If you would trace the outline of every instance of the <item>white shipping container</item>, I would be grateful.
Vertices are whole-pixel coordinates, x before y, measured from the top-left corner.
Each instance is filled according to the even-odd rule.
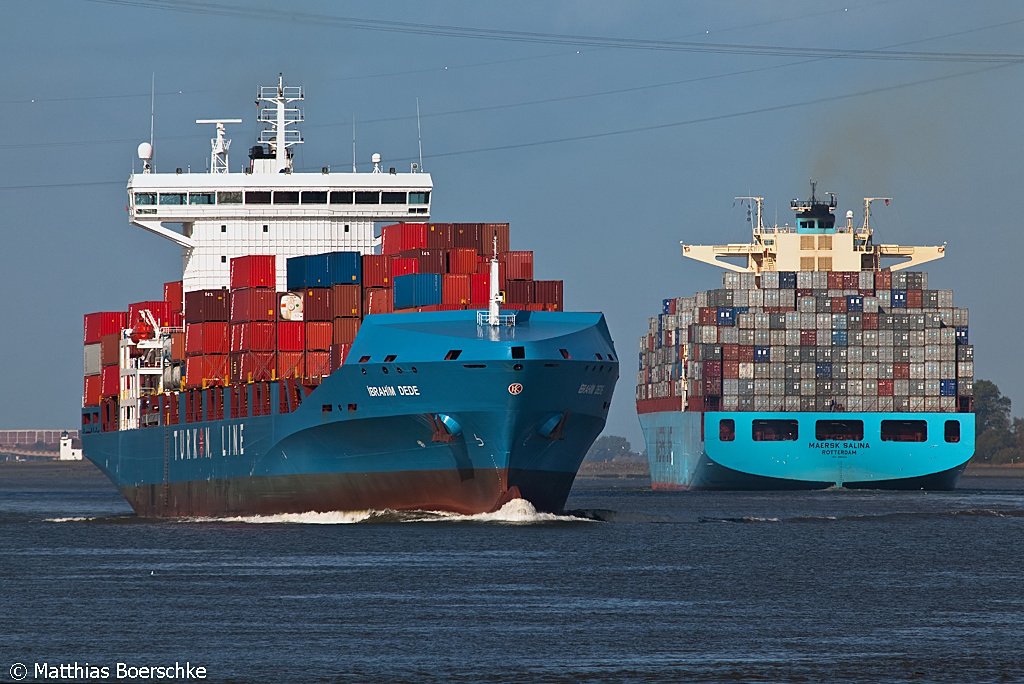
[[[102,370],[101,361],[101,343],[84,345],[84,354],[83,363],[84,375],[95,375],[100,374]]]

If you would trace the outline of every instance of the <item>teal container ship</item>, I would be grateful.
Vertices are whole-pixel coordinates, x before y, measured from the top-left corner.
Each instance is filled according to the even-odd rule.
[[[618,359],[602,313],[563,311],[562,282],[533,280],[532,252],[509,251],[508,224],[436,224],[429,221],[433,182],[418,162],[402,173],[373,154],[370,169],[300,171],[292,166],[303,91],[279,81],[257,92],[258,120],[267,125],[242,168],[231,168],[226,128],[238,119],[199,120],[215,126],[207,173],[157,172],[152,141],[138,146],[142,169],[128,180],[130,223],[182,248],[183,279],[165,284],[163,300],[137,302],[124,311],[86,314],[82,436],[84,455],[110,478],[138,515],[154,517],[259,515],[350,510],[431,510],[469,514],[493,511],[520,497],[547,513],[561,511],[585,454],[604,427],[618,372]]]
[[[952,291],[929,289],[926,273],[911,268],[945,256],[945,246],[907,246],[875,243],[870,222],[872,203],[890,198],[865,198],[862,224],[855,225],[853,211],[837,226],[835,194],[819,200],[812,182],[811,200],[792,200],[796,225],[763,226],[761,197],[743,197],[754,232],[751,243],[710,246],[682,245],[682,256],[725,268],[722,288],[662,301],[663,313],[650,319],[648,334],[641,338],[636,399],[654,489],[764,490],[846,488],[913,489],[952,489],[974,451],[973,357],[967,309],[954,306]]]

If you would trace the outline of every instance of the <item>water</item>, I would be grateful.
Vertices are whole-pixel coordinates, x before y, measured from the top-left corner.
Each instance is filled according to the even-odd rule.
[[[488,516],[356,512],[215,521],[153,522],[136,520],[114,490],[90,468],[0,466],[0,680],[13,662],[154,665],[190,662],[207,667],[210,681],[332,682],[337,681],[782,681],[923,682],[1023,681],[1024,605],[1020,543],[1024,535],[1024,478],[965,478],[957,492],[654,493],[642,481],[578,481],[565,516],[539,515],[522,501]]]

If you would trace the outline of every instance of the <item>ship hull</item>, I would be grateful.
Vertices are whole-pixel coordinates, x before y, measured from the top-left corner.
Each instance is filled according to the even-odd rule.
[[[973,452],[975,424],[973,413],[820,413],[688,412],[674,411],[639,414],[647,447],[654,490],[813,490],[837,487],[853,489],[911,489],[952,490]],[[921,421],[927,426],[924,441],[916,442],[882,440],[882,421]],[[795,439],[783,441],[754,441],[754,421],[795,421],[798,427]],[[863,422],[862,439],[817,439],[816,423],[838,420]],[[956,441],[947,441],[946,424],[949,420],[960,423]],[[722,420],[732,420],[732,435],[723,435],[719,428]]]
[[[368,316],[345,364],[302,399],[299,407],[284,411],[282,382],[269,383],[270,414],[105,432],[83,429],[84,454],[111,478],[139,516],[153,517],[258,515],[337,510],[436,510],[470,514],[495,510],[514,498],[525,498],[541,511],[561,511],[586,451],[603,429],[618,369],[611,341],[601,315],[530,311],[512,331],[479,330],[471,311]],[[456,360],[444,360],[454,348],[462,352]],[[602,363],[589,362],[597,353],[607,360]],[[573,350],[568,360],[560,351]],[[514,360],[510,349],[520,347]]]

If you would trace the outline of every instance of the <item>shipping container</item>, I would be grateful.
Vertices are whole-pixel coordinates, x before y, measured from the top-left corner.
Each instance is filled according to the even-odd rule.
[[[254,321],[274,321],[278,318],[279,304],[277,293],[273,289],[253,288],[232,291],[230,299],[230,322],[239,323]]]
[[[230,350],[230,341],[229,324],[225,322],[198,323],[186,324],[185,335],[185,348],[186,356],[193,355],[227,355]]]
[[[533,251],[510,251],[501,254],[500,260],[505,266],[505,278],[509,281],[523,280],[528,281],[533,280],[534,262]]]
[[[347,344],[332,344],[330,351],[330,369],[332,373],[343,365],[348,354],[351,345]]]
[[[164,283],[163,290],[164,293],[163,300],[171,305],[172,313],[183,313],[184,309],[183,288],[183,282],[179,280]]]
[[[442,279],[442,304],[452,304],[467,305],[470,301],[470,275],[466,274],[445,274]]]
[[[535,302],[535,283],[531,280],[510,280],[506,283],[505,298],[506,302],[522,304],[529,304]]]
[[[188,356],[186,360],[186,366],[185,383],[187,388],[197,388],[211,386],[222,386],[230,383],[230,371],[229,356],[225,354],[205,355]]]
[[[395,257],[390,257],[389,271],[391,276],[391,282],[394,283],[394,279],[400,276],[418,273],[419,263],[418,259],[414,258]]]
[[[278,352],[276,355],[276,375],[278,379],[296,378],[300,378],[304,377],[305,366],[304,361],[304,352]]]
[[[303,322],[291,321],[279,321],[277,324],[277,351],[295,351],[297,352],[305,350],[305,325]]]
[[[230,270],[229,279],[230,289],[235,290],[250,288],[276,288],[276,264],[274,255],[263,255],[253,254],[230,259]]]
[[[363,315],[387,313],[393,312],[393,291],[389,288],[366,288],[363,293]]]
[[[396,277],[394,291],[394,306],[396,310],[400,309],[440,304],[442,296],[441,287],[441,274],[413,274]]]
[[[496,238],[498,254],[509,251],[510,247],[509,240],[509,224],[457,223],[452,225],[452,235],[451,246],[458,248],[472,248],[477,250],[482,256],[487,257],[494,255],[494,244]]]
[[[230,320],[230,295],[226,289],[206,289],[186,292],[184,296],[185,306],[185,323],[226,322]]]
[[[257,352],[274,351],[276,347],[275,332],[275,322],[254,321],[244,323],[232,324],[230,328],[231,342],[230,349],[232,353],[252,351]],[[296,323],[301,328],[302,323]]]
[[[333,312],[331,300],[331,288],[307,288],[303,293],[303,319],[306,321],[330,321],[333,317]]]
[[[552,311],[564,311],[564,284],[562,280],[539,280],[535,282],[535,302],[553,305]]]
[[[447,251],[447,272],[454,274],[469,274],[476,273],[478,264],[480,257],[477,251],[471,248],[456,248]]]
[[[102,376],[98,374],[84,376],[83,389],[83,406],[98,406],[102,398],[101,388]]]
[[[96,375],[100,373],[102,368],[101,359],[101,343],[88,344],[84,346],[84,350],[83,367],[84,375]]]
[[[305,353],[305,378],[318,379],[331,375],[331,356],[329,351],[311,351]]]
[[[171,362],[180,362],[184,361],[186,357],[185,346],[185,333],[182,331],[171,332]]]
[[[328,264],[328,285],[357,285],[362,283],[362,256],[360,252],[350,251],[335,251],[327,254]]]
[[[360,317],[362,314],[362,285],[334,285],[331,289],[331,319],[338,317]]]
[[[101,375],[101,395],[104,397],[114,397],[119,396],[120,388],[120,370],[119,366],[107,366],[102,368]]]
[[[120,363],[120,341],[121,337],[120,333],[112,333],[104,335],[100,338],[100,362],[102,366],[117,365]]]
[[[331,321],[310,321],[305,323],[305,336],[304,341],[305,347],[305,351],[329,351],[333,338],[333,326]]]
[[[382,228],[382,254],[391,255],[407,250],[427,248],[427,224],[421,223],[400,223],[386,226]]]
[[[287,281],[287,289],[294,291],[309,288],[326,287],[330,286],[329,269],[329,258],[326,253],[322,254],[307,255],[288,258],[286,263]]]
[[[120,331],[127,327],[126,322],[127,314],[123,312],[96,312],[83,315],[84,344],[92,344],[100,342],[103,335],[122,332]]]
[[[275,378],[276,371],[277,354],[269,352],[246,351],[232,354],[230,358],[232,382],[248,383],[269,381]]]
[[[362,255],[362,285],[367,288],[390,287],[391,279],[389,256],[381,254],[382,255]]]
[[[426,238],[426,248],[432,248],[449,249],[452,245],[452,225],[448,223],[439,223],[437,224],[428,224]]]
[[[142,311],[149,311],[159,325],[164,326],[171,326],[173,323],[173,315],[172,306],[168,303],[162,300],[158,301],[146,301],[129,304],[128,309],[127,325],[130,327],[138,327],[140,323],[147,323],[149,322],[142,318]]]
[[[429,273],[440,274],[445,272],[446,268],[446,255],[445,250],[437,249],[417,249],[415,250],[404,250],[397,255],[397,258],[412,258],[417,260],[417,268],[416,273]]]
[[[361,323],[360,319],[354,318],[338,318],[333,320],[333,327],[332,344],[352,344],[356,337]]]

